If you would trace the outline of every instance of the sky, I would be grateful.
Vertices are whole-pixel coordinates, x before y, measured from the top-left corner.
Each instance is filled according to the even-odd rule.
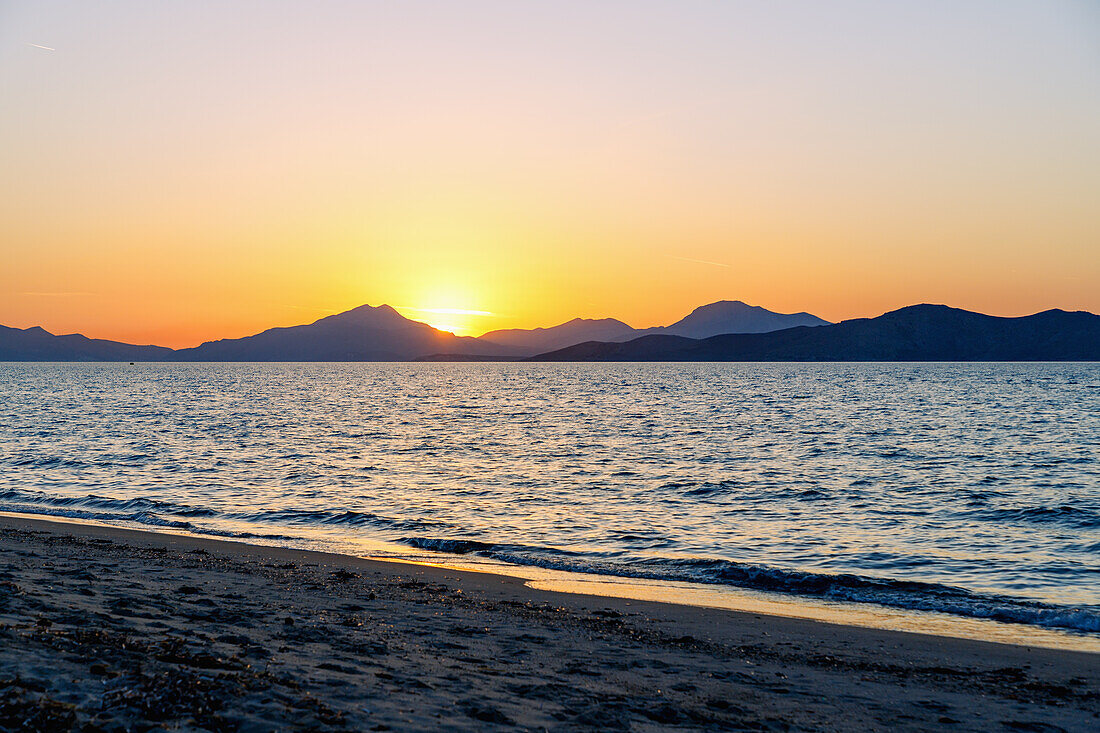
[[[1100,2],[1039,0],[806,1],[586,0],[468,2],[12,2],[0,0],[0,324],[178,347],[309,321],[366,303],[394,305],[406,315],[468,336],[500,328],[548,326],[576,317],[615,317],[637,327],[671,323],[702,303],[735,298],[782,312],[808,311],[830,320],[869,316],[917,302],[942,303],[999,315],[1020,315],[1052,308],[1100,310]]]

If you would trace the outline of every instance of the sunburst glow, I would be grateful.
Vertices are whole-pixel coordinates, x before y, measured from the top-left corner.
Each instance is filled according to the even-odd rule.
[[[436,329],[453,333],[459,336],[469,336],[478,335],[486,330],[485,319],[495,315],[489,311],[465,308],[443,307],[427,307],[397,306],[396,310],[408,318],[426,323]]]

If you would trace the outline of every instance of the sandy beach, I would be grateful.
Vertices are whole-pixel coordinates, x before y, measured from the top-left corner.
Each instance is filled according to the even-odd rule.
[[[511,577],[179,536],[0,516],[0,729],[11,730],[149,731],[154,730],[663,730],[668,728],[739,730],[842,730],[1091,731],[1100,726],[1100,655],[893,632],[722,610],[538,591]]]

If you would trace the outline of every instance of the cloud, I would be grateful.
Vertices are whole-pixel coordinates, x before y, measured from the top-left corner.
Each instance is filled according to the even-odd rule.
[[[97,295],[94,293],[89,292],[73,291],[24,291],[19,293],[20,296],[47,297],[72,297]]]
[[[407,310],[422,313],[449,315],[495,316],[494,313],[486,311],[451,308],[421,308],[406,306],[400,306],[397,310]]]
[[[730,264],[697,259],[677,256],[670,255],[671,258],[683,261],[714,266],[726,268],[732,267]]]

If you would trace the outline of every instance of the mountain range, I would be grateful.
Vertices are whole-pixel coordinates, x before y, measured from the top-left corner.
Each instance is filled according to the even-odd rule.
[[[100,339],[90,339],[80,334],[54,335],[39,327],[20,329],[0,326],[0,361],[172,361],[175,353],[172,349],[156,346],[140,346]]]
[[[196,347],[175,350],[157,346],[140,346],[73,335],[56,336],[39,327],[19,329],[0,326],[0,361],[404,361],[430,358],[452,360],[483,359],[519,359],[584,342],[596,340],[623,341],[653,333],[692,334],[749,333],[771,328],[828,323],[810,314],[781,314],[737,301],[722,301],[699,308],[672,326],[638,330],[614,319],[577,319],[549,328],[498,330],[478,338],[462,337],[404,317],[389,305],[365,305],[303,325],[269,329],[252,336],[206,342]]]
[[[175,350],[158,346],[139,346],[77,335],[54,335],[39,327],[19,329],[0,326],[0,361],[456,361],[529,359],[539,361],[971,361],[1100,360],[1100,316],[1085,312],[1048,311],[1017,318],[995,317],[940,305],[915,305],[872,318],[853,319],[833,324],[806,313],[781,314],[737,301],[721,301],[700,307],[672,325],[638,330],[616,319],[575,319],[550,328],[496,330],[479,337],[462,337],[407,318],[389,306],[363,306],[304,325],[270,329],[246,338],[211,341],[192,348]]]
[[[513,350],[475,338],[459,336],[404,317],[388,305],[372,306],[364,305],[342,313],[326,317],[307,325],[269,329],[253,336],[206,342],[197,347],[175,351],[175,359],[187,361],[406,361],[427,355],[441,353],[506,357],[514,355]]]
[[[668,326],[643,329],[636,329],[617,319],[575,319],[551,328],[497,330],[484,334],[480,339],[500,344],[533,355],[588,341],[624,342],[647,335],[665,334],[699,339],[726,333],[758,333],[799,326],[820,326],[830,323],[809,313],[782,314],[738,301],[718,301],[695,309],[682,319]]]
[[[862,318],[814,328],[797,327],[757,334],[727,334],[698,339],[666,335],[646,336],[623,343],[590,342],[535,356],[537,361],[1096,361],[1100,360],[1100,316],[1086,312],[1051,310],[1024,317],[996,317],[940,305],[922,304],[899,309],[875,318]]]

